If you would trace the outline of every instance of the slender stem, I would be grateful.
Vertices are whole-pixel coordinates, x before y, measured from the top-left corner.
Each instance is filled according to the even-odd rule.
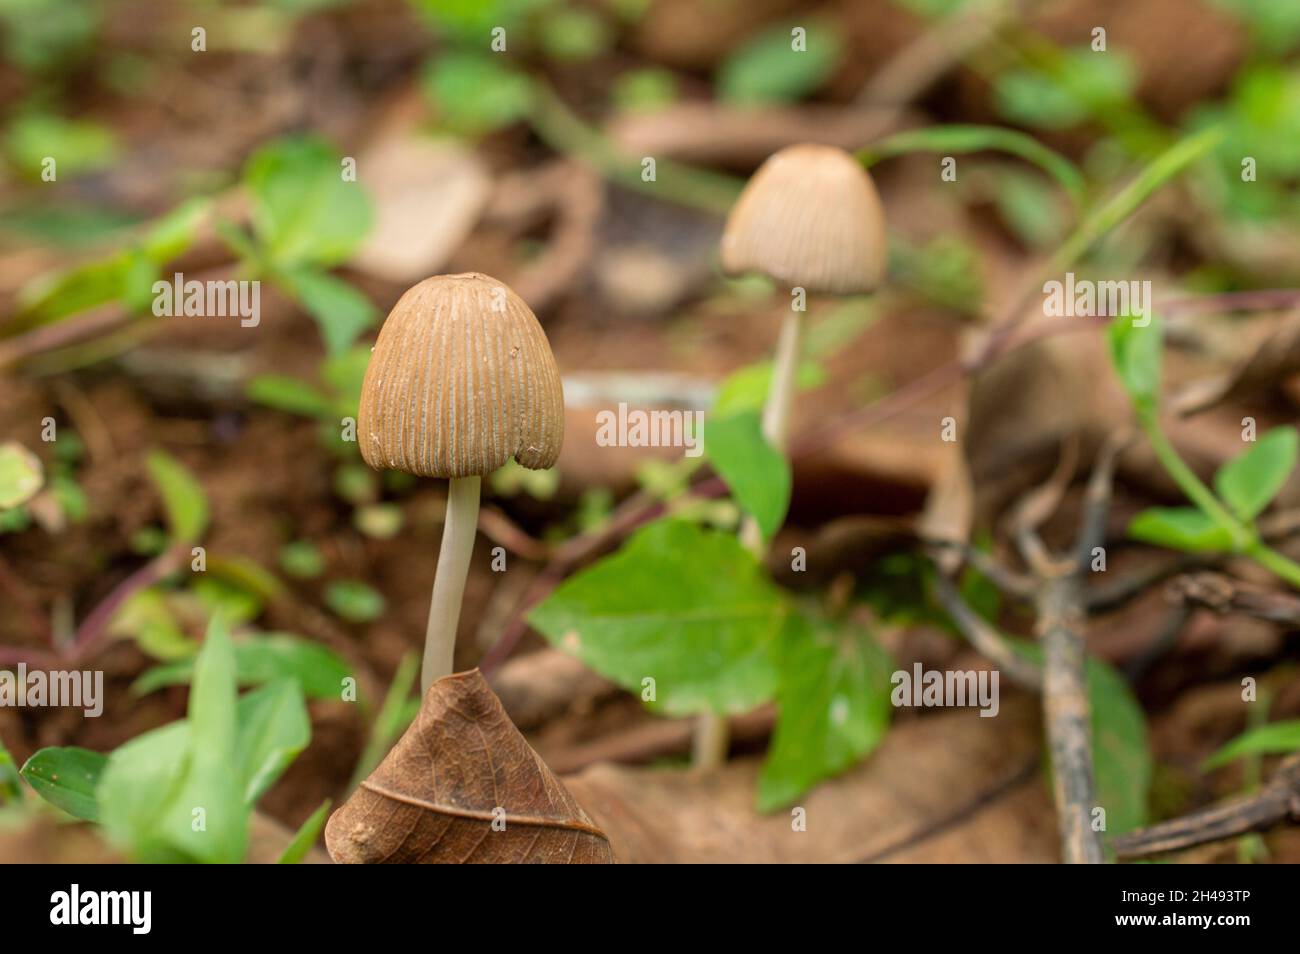
[[[1251,531],[1228,511],[1182,459],[1164,434],[1154,416],[1142,413],[1140,422],[1159,461],[1169,475],[1183,492],[1200,510],[1233,535],[1236,545],[1243,548],[1249,544]]]
[[[421,691],[425,693],[433,682],[453,671],[455,640],[466,579],[475,538],[479,506],[481,478],[477,476],[451,478],[442,538],[428,621],[421,677]]]
[[[1040,630],[1044,654],[1043,703],[1052,768],[1053,787],[1063,859],[1067,863],[1100,863],[1104,860],[1100,835],[1092,828],[1092,812],[1096,804],[1090,708],[1086,674],[1086,651],[1082,635],[1082,596],[1077,573],[1048,581],[1040,601]]]
[[[1236,549],[1296,588],[1300,588],[1300,565],[1262,542],[1254,528],[1233,516],[1185,463],[1160,429],[1152,415],[1142,415],[1142,425],[1161,464],[1184,493],[1195,505],[1232,535]]]
[[[789,418],[797,383],[798,370],[801,356],[804,327],[803,313],[791,309],[784,319],[780,330],[773,364],[772,375],[762,415],[762,433],[766,440],[777,450],[784,453],[788,442]],[[740,538],[743,545],[757,556],[762,556],[764,547],[757,521],[750,515],[746,515],[741,525]]]
[[[1300,565],[1278,552],[1260,542],[1255,542],[1246,548],[1244,553],[1256,562],[1296,588],[1300,589]]]
[[[784,452],[787,442],[790,414],[796,389],[804,328],[803,313],[792,308],[784,318],[777,342],[771,379],[762,415],[762,432],[767,441],[778,451]],[[729,745],[729,728],[726,716],[717,713],[707,712],[698,716],[693,743],[693,763],[700,768],[715,768],[724,763]],[[761,559],[765,549],[761,531],[756,520],[748,513],[742,522],[739,534],[742,544]]]

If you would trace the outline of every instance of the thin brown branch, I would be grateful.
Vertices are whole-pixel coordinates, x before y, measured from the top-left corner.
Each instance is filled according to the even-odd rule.
[[[1252,832],[1264,831],[1284,822],[1300,823],[1300,755],[1293,755],[1283,762],[1267,785],[1257,792],[1183,817],[1144,828],[1116,837],[1111,844],[1119,859],[1144,857],[1182,850]]]
[[[971,609],[951,582],[942,572],[935,572],[935,591],[940,603],[970,643],[1012,681],[1021,687],[1037,692],[1043,691],[1043,670],[1032,661],[1017,653],[998,631]]]

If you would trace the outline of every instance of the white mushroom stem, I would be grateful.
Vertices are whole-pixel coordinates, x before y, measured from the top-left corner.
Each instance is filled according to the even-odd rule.
[[[476,534],[480,497],[481,478],[476,476],[450,478],[446,513],[429,614],[421,677],[422,692],[426,692],[432,683],[453,671],[455,643],[463,595]]]
[[[762,416],[762,433],[769,443],[781,453],[785,450],[802,349],[803,325],[803,312],[792,309],[785,317],[779,335],[771,378]],[[724,763],[729,746],[729,726],[725,716],[707,712],[698,717],[694,731],[692,756],[694,765],[701,768],[716,768]],[[740,542],[760,559],[764,558],[765,550],[761,530],[753,516],[747,514],[742,521],[739,534]]]

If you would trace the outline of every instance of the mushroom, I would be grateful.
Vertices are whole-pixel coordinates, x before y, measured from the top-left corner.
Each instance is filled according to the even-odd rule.
[[[557,460],[563,439],[563,395],[560,375],[544,331],[528,305],[503,283],[479,272],[431,277],[408,289],[396,303],[380,331],[364,379],[357,421],[361,455],[372,469],[398,469],[414,475],[450,479],[445,521],[429,614],[422,671],[422,690],[452,671],[456,631],[477,524],[481,478],[514,459],[527,469],[547,469]]]
[[[802,288],[808,293],[854,294],[874,291],[882,283],[888,259],[883,208],[871,177],[851,154],[832,146],[808,143],[791,145],[770,156],[749,180],[728,217],[721,242],[721,262],[730,276],[757,270],[789,288]],[[804,315],[792,305],[779,332],[770,385],[762,413],[762,435],[779,451],[784,452],[802,345]],[[693,755],[696,765],[717,766],[724,760],[729,740],[725,717],[707,712],[697,721]],[[757,555],[762,553],[763,543],[757,522],[747,515],[740,532],[742,543]]]
[[[790,288],[803,288],[807,293],[856,294],[874,291],[884,278],[887,250],[883,209],[870,175],[848,152],[832,146],[805,143],[789,146],[768,158],[749,181],[729,215],[720,246],[723,269],[731,276],[758,270]],[[803,332],[803,312],[792,308],[783,323],[776,350],[772,380],[763,414],[763,434],[779,451],[784,449]]]

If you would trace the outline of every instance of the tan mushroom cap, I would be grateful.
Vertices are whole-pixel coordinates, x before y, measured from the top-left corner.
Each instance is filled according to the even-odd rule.
[[[431,277],[408,289],[394,306],[380,331],[363,383],[358,422],[360,448],[364,461],[375,469],[391,468],[417,475],[448,478],[490,474],[513,458],[529,469],[547,469],[557,460],[563,439],[564,407],[560,374],[545,333],[530,308],[507,285],[479,272]]]
[[[887,251],[884,212],[871,177],[851,155],[836,147],[808,143],[789,146],[770,156],[751,178],[728,216],[721,246],[721,259],[725,272],[735,275],[756,269],[788,285],[802,287],[811,292],[849,294],[873,291],[882,281],[886,267]]]

